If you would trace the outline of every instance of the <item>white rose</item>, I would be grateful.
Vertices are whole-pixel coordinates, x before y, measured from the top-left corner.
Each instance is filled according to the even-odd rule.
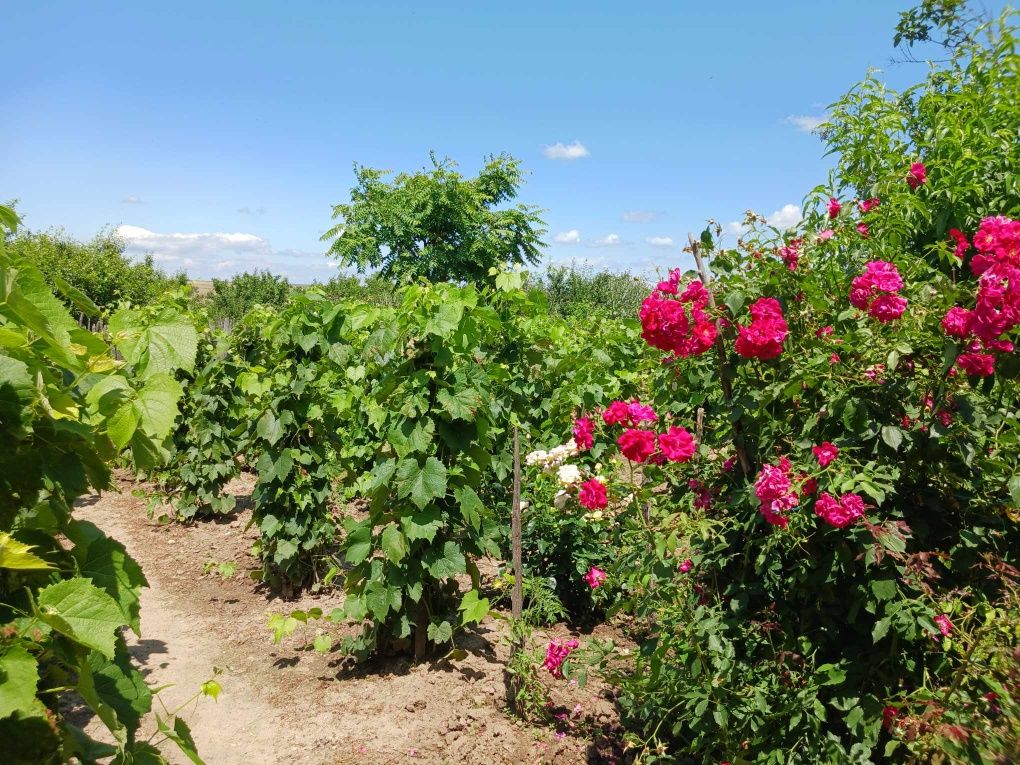
[[[565,486],[571,486],[581,481],[581,474],[579,469],[576,465],[570,464],[565,464],[560,467],[558,471],[557,476],[561,484]]]

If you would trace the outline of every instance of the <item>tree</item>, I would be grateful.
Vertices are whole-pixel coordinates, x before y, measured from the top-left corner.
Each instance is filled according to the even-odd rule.
[[[228,318],[239,321],[256,303],[276,308],[283,305],[293,289],[287,279],[266,271],[247,272],[237,275],[230,280],[213,279],[213,291],[209,298],[210,315],[216,319]]]
[[[185,273],[169,275],[157,267],[151,254],[146,254],[142,260],[133,260],[126,255],[124,241],[109,231],[102,231],[89,242],[81,242],[61,230],[34,232],[19,230],[17,234],[9,237],[8,250],[13,257],[23,258],[38,268],[52,287],[55,279],[61,279],[84,293],[102,309],[111,309],[122,299],[138,304],[148,304],[171,287],[188,284]]]
[[[383,179],[389,172],[356,165],[357,184],[351,191],[351,203],[334,205],[333,218],[338,223],[323,235],[322,241],[332,241],[328,252],[344,266],[355,266],[359,272],[377,268],[384,278],[402,281],[424,278],[434,281],[483,281],[493,267],[538,263],[542,236],[545,232],[538,208],[522,204],[497,210],[499,205],[515,198],[524,174],[519,161],[507,155],[490,156],[476,178],[467,179],[453,169],[457,166],[450,158],[440,161],[431,153],[432,168],[411,174],[399,173],[390,184]]]

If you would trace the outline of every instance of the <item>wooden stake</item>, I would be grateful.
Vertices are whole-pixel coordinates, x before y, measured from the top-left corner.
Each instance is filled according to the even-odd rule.
[[[515,425],[513,435],[513,487],[511,524],[512,540],[512,566],[514,580],[511,601],[513,619],[521,619],[523,610],[522,565],[522,519],[520,494],[521,486],[520,454],[519,449],[519,430]]]

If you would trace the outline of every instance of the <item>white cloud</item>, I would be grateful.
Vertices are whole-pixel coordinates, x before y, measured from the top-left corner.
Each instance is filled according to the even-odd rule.
[[[799,205],[788,203],[779,210],[773,212],[767,219],[769,224],[780,229],[786,229],[797,225],[802,219],[802,211]]]
[[[553,160],[575,160],[589,156],[589,151],[580,141],[576,140],[570,144],[564,144],[560,142],[544,148],[544,154],[546,158]]]
[[[798,131],[810,133],[814,131],[827,120],[827,116],[823,115],[818,116],[814,115],[791,115],[786,118],[786,122],[795,126]]]
[[[766,218],[768,224],[781,230],[796,226],[802,220],[802,211],[799,205],[789,203],[774,212]],[[722,225],[724,234],[740,237],[750,230],[750,226],[741,221],[733,221]]]
[[[659,213],[654,211],[647,211],[638,210],[634,211],[626,211],[621,215],[621,219],[625,222],[634,223],[647,223],[655,221],[659,218]]]
[[[132,225],[120,225],[115,232],[125,242],[125,254],[138,259],[150,253],[156,262],[168,270],[183,269],[193,278],[227,277],[241,272],[266,269],[286,276],[296,283],[307,283],[318,277],[328,277],[336,268],[320,252],[288,249],[277,250],[265,239],[254,234],[238,232],[163,233]]]
[[[675,246],[675,243],[672,237],[666,236],[654,236],[646,238],[646,242],[653,247],[664,248],[670,248]]]
[[[581,241],[581,237],[580,232],[576,229],[572,229],[567,231],[559,233],[554,236],[554,242],[562,244],[579,244]]]
[[[147,204],[144,200],[137,196],[133,196],[124,197],[121,201],[122,204],[134,205],[138,205]]]
[[[619,245],[622,243],[619,234],[611,233],[601,238],[597,239],[592,242],[592,245],[598,247],[610,247]]]

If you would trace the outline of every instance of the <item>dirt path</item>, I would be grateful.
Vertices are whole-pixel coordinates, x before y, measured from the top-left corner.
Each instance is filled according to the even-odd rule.
[[[591,743],[592,731],[608,730],[615,718],[611,704],[593,690],[558,683],[553,694],[558,708],[567,711],[559,730],[524,725],[505,715],[503,673],[506,647],[499,637],[500,623],[490,618],[461,642],[470,654],[462,662],[414,665],[399,658],[374,667],[350,669],[337,652],[323,655],[302,648],[302,639],[310,641],[316,628],[273,647],[266,625],[268,613],[317,606],[327,612],[340,603],[339,596],[305,596],[297,602],[282,602],[247,576],[255,564],[249,553],[256,532],[244,530],[249,511],[243,509],[232,518],[190,526],[161,525],[146,518],[145,499],[131,492],[145,487],[125,482],[121,492],[89,497],[75,511],[76,517],[91,521],[122,542],[143,567],[150,585],[142,594],[142,637],[130,647],[153,686],[172,684],[159,696],[170,710],[192,697],[217,667],[222,691],[217,702],[204,697],[184,713],[206,765],[336,764],[387,765],[394,763],[615,763],[610,745],[600,735],[598,745]],[[204,572],[207,563],[233,562],[237,573],[231,578]],[[230,486],[244,508],[251,484],[241,479]],[[181,754],[165,749],[173,765],[188,763]],[[88,728],[94,736],[99,730],[94,720]],[[149,720],[146,735],[155,728]]]

